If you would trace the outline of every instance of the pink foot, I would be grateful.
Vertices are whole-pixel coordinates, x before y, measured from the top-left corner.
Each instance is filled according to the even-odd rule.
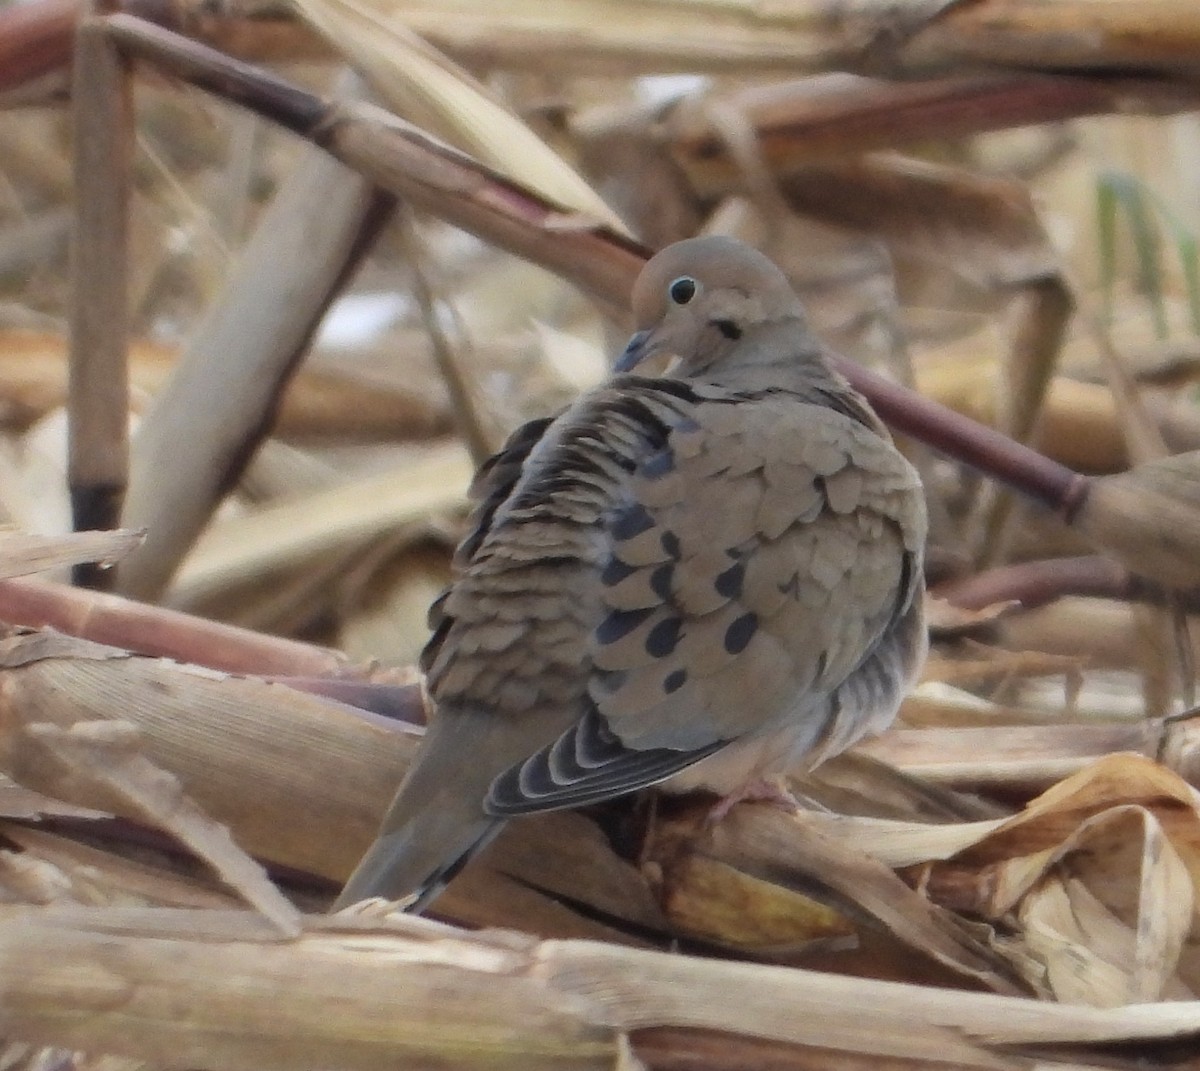
[[[801,810],[801,804],[787,786],[784,777],[772,777],[749,781],[734,792],[719,799],[709,813],[707,821],[713,825],[724,819],[735,805],[744,801],[766,802],[774,804],[793,814]]]

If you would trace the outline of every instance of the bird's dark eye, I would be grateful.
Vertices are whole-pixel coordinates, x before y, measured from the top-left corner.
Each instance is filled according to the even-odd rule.
[[[682,276],[671,282],[668,288],[668,293],[671,301],[678,305],[685,305],[691,301],[697,292],[697,283],[692,277]]]

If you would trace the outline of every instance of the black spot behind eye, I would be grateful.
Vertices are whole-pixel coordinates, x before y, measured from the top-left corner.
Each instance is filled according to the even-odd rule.
[[[714,325],[718,330],[726,339],[735,340],[740,339],[742,332],[739,326],[731,320],[715,320]]]
[[[672,302],[679,305],[685,305],[691,301],[697,292],[697,285],[695,280],[688,276],[683,276],[672,281],[668,288],[668,294]]]

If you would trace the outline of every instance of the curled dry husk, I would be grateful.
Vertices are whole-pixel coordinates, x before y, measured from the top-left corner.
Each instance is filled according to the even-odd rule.
[[[880,931],[910,950],[1000,992],[1030,991],[1068,1003],[1109,1007],[1139,1001],[1190,999],[1200,986],[1200,794],[1177,775],[1144,756],[1117,754],[1104,757],[1050,788],[1014,816],[950,822],[913,798],[906,809],[925,813],[909,818],[804,813],[793,817],[763,806],[743,806],[715,828],[698,831],[693,815],[666,820],[647,853],[660,873],[669,919],[690,933],[746,950],[776,949],[843,935],[854,921],[867,933]],[[987,919],[992,929],[973,929],[962,916]],[[858,787],[867,791],[877,779],[867,770]]]

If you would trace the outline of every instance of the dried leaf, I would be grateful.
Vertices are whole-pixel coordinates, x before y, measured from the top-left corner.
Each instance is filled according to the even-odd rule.
[[[586,183],[505,105],[467,73],[396,20],[383,18],[368,6],[352,0],[293,0],[299,12],[369,77],[374,87],[394,110],[453,142],[487,163],[586,220],[605,223],[619,233],[626,233],[622,222]]]
[[[26,729],[30,742],[43,750],[43,761],[63,766],[67,777],[95,784],[103,795],[120,802],[113,809],[131,809],[136,817],[168,831],[215,868],[218,874],[286,936],[299,934],[299,914],[272,885],[261,868],[234,843],[227,828],[213,821],[184,793],[177,779],[148,761],[139,750],[139,732],[134,725],[117,721],[79,722],[66,730],[50,724],[32,724]]]
[[[60,536],[48,536],[29,534],[9,530],[0,532],[0,580],[82,563],[97,563],[102,567],[112,566],[127,553],[141,543],[145,534],[144,530],[117,529],[109,531],[89,531]]]

